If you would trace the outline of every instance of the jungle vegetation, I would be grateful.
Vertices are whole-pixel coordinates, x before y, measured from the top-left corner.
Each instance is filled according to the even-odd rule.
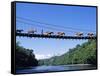
[[[38,61],[35,57],[35,54],[34,54],[32,49],[27,49],[19,45],[20,43],[21,42],[17,42],[16,45],[16,56],[15,60],[16,64],[16,68],[18,68],[23,67],[21,68],[25,67],[38,66]]]
[[[39,65],[61,65],[76,64],[89,64],[96,65],[97,64],[96,51],[97,51],[96,46],[96,40],[88,40],[88,41],[84,43],[81,45],[78,44],[78,45],[75,46],[77,47],[69,49],[69,51],[60,56],[54,56],[48,59],[45,59],[39,60]]]

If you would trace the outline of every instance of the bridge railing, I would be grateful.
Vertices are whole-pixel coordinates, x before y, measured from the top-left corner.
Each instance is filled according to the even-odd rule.
[[[26,37],[30,37],[30,38],[34,37],[41,38],[49,38],[62,39],[96,39],[96,36],[88,37],[90,36],[80,36],[82,37],[76,36],[65,36],[53,35],[47,35],[39,34],[35,34],[23,33],[16,33],[16,36]]]

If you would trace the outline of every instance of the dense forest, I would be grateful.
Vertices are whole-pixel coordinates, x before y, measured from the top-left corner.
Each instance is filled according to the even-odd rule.
[[[88,40],[88,41],[80,45],[78,44],[75,48],[69,49],[69,51],[64,54],[60,56],[54,56],[48,59],[45,59],[39,60],[39,65],[60,65],[75,64],[89,64],[96,65],[97,64],[96,53],[96,49],[97,51],[96,46],[96,40]]]
[[[37,60],[35,57],[35,54],[34,54],[32,49],[27,49],[19,45],[19,42],[16,43],[16,58],[15,60],[16,64],[16,68],[24,68],[42,65],[60,65],[75,64],[90,64],[95,65],[97,64],[96,51],[97,51],[96,46],[96,40],[88,40],[88,41],[80,45],[79,44],[77,45],[73,48],[69,49],[69,51],[60,56],[54,56],[48,59]]]
[[[34,66],[38,66],[38,62],[36,58],[35,57],[34,52],[33,54],[33,50],[29,49],[27,49],[19,45],[19,42],[17,42],[16,45],[16,59],[15,60],[16,64],[16,68],[22,68]]]

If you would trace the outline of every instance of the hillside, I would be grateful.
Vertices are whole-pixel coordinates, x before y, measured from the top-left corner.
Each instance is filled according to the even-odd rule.
[[[84,43],[81,45],[78,44],[75,48],[69,49],[69,51],[64,54],[60,56],[56,56],[52,57],[49,59],[47,59],[39,60],[39,65],[60,65],[75,64],[89,64],[96,65],[97,64],[96,55],[96,49],[97,51],[96,46],[96,40],[88,40],[88,41]]]
[[[26,67],[27,68],[33,66],[38,66],[38,62],[36,58],[35,59],[35,54],[34,54],[32,49],[27,49],[19,45],[19,42],[17,42],[16,45],[16,56],[15,63],[16,61],[16,66],[17,70],[19,68],[25,68]]]

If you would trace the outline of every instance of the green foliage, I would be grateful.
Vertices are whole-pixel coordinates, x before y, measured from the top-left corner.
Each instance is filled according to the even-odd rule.
[[[49,59],[39,60],[39,65],[60,65],[75,64],[89,64],[96,65],[97,64],[96,53],[96,40],[88,40],[88,42],[86,42],[81,45],[77,44],[79,45],[76,45],[76,47],[71,49],[68,49],[70,50],[66,53],[60,56],[55,56]]]
[[[24,47],[18,45],[21,43],[17,42],[16,45],[16,59],[15,57],[16,64],[16,68],[23,67],[37,66],[38,64],[37,58],[36,60],[35,58],[35,54],[34,56],[33,50],[24,48]]]

